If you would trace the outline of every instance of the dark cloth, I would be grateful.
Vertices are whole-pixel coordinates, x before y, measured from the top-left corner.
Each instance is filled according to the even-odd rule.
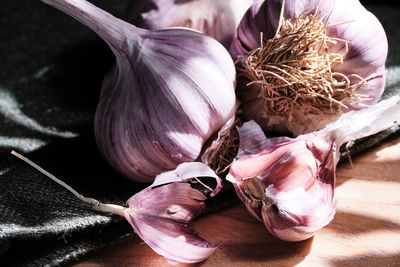
[[[128,181],[117,174],[99,154],[94,141],[93,120],[101,83],[105,73],[114,63],[113,55],[103,41],[88,29],[59,11],[38,1],[26,0],[13,1],[9,0],[1,2],[0,15],[0,155],[0,266],[55,266],[69,263],[89,252],[128,238],[136,238],[129,223],[120,217],[94,212],[68,192],[26,164],[9,154],[12,149],[19,151],[86,196],[96,198],[104,202],[123,205],[128,198],[146,186]],[[387,63],[388,75],[387,95],[398,93],[400,80],[400,51],[398,43],[400,33],[397,29],[400,13],[398,8],[370,5],[370,9],[377,15],[385,27],[389,38],[390,52]],[[207,212],[212,212],[238,202],[232,190],[228,190],[209,203]],[[385,138],[398,132],[398,127],[393,127],[390,131],[363,140],[350,147],[352,152],[358,153]],[[95,3],[121,18],[127,6],[127,1],[102,0]]]

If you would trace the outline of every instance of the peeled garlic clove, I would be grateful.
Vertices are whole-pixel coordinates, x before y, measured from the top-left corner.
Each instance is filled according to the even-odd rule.
[[[358,0],[330,0],[326,1],[308,0],[269,0],[254,4],[246,13],[238,28],[238,34],[229,50],[234,60],[239,59],[238,68],[241,78],[237,87],[239,99],[242,103],[245,120],[256,120],[264,130],[297,135],[321,129],[328,123],[335,120],[344,112],[355,110],[374,104],[380,99],[385,85],[384,67],[388,48],[387,39],[383,28],[375,16],[364,8]],[[259,40],[262,32],[263,40]]]
[[[269,231],[280,239],[288,241],[300,241],[308,238],[331,221],[335,212],[334,194],[335,172],[335,145],[324,137],[318,137],[308,140],[300,140],[285,138],[270,141],[266,138],[261,129],[255,122],[251,121],[244,124],[239,130],[241,144],[239,150],[239,159],[232,165],[227,179],[233,183],[238,194],[252,215],[263,221]]]
[[[43,0],[62,10],[90,28],[106,41],[116,56],[116,65],[105,77],[95,119],[95,136],[99,149],[115,169],[127,177],[139,182],[151,182],[157,174],[174,169],[179,163],[193,161],[199,158],[204,145],[211,136],[219,131],[235,115],[236,103],[234,88],[235,84],[235,69],[230,55],[222,45],[212,38],[188,29],[171,29],[156,31],[143,30],[114,17],[84,0]]]
[[[343,115],[336,121],[327,125],[324,129],[291,139],[287,137],[266,138],[261,128],[253,121],[244,123],[243,127],[239,128],[240,142],[239,152],[236,161],[232,164],[227,179],[233,183],[238,195],[252,215],[263,222],[271,233],[281,239],[289,241],[299,241],[310,237],[331,221],[335,213],[334,189],[335,177],[335,170],[339,157],[339,147],[343,144],[350,141],[374,134],[388,128],[399,121],[400,115],[400,97],[396,96],[380,102],[372,107],[356,111],[351,111]]]
[[[124,214],[137,233],[151,248],[171,261],[190,263],[199,262],[209,257],[215,250],[217,246],[212,244],[198,236],[190,225],[193,219],[200,215],[205,209],[204,201],[207,197],[197,190],[190,187],[186,180],[195,177],[208,177],[216,179],[218,185],[213,194],[220,190],[221,181],[210,168],[203,164],[196,162],[180,164],[176,170],[164,173],[156,177],[154,183],[149,187],[133,196],[127,202],[130,207],[124,210]]]
[[[141,1],[131,1],[128,13],[128,21],[135,25],[148,29],[155,30],[171,27],[187,27],[198,30],[214,38],[222,43],[228,49],[236,33],[237,27],[243,15],[250,6],[258,0],[189,0],[185,1],[167,0],[143,0]]]

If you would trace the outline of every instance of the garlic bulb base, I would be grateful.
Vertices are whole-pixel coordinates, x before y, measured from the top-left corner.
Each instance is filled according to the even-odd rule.
[[[353,93],[359,88],[368,82],[357,74],[346,75],[332,70],[335,65],[342,64],[348,49],[348,42],[340,39],[327,36],[328,22],[322,21],[320,12],[311,13],[307,11],[294,19],[282,19],[276,35],[271,39],[261,42],[260,47],[249,52],[240,62],[243,66],[238,73],[249,80],[246,86],[252,88],[242,90],[259,90],[259,97],[264,101],[264,109],[267,115],[278,115],[283,117],[288,129],[293,128],[291,124],[297,121],[304,122],[301,117],[305,117],[310,114],[325,115],[336,118],[340,115],[342,107],[346,107],[343,102],[363,102],[363,95]],[[303,131],[296,131],[296,135],[321,129],[325,125],[319,126],[313,127],[309,126]],[[331,43],[342,43],[345,51],[331,51]],[[352,83],[352,82],[358,78],[359,82]]]
[[[277,115],[271,114],[266,119],[262,120],[255,120],[265,131],[272,132],[295,137],[307,133],[316,131],[322,129],[329,123],[336,121],[343,113],[341,110],[337,110],[337,114],[324,114],[322,117],[321,114],[305,114],[301,112],[293,112],[291,120],[284,116]]]
[[[373,14],[366,10],[358,0],[269,0],[257,2],[247,11],[238,27],[238,34],[230,48],[232,58],[236,60],[239,76],[237,89],[238,99],[242,102],[245,120],[254,120],[261,124],[264,130],[271,131],[267,122],[261,123],[271,116],[282,117],[280,121],[270,119],[275,129],[282,130],[281,134],[288,134],[288,131],[295,135],[314,131],[325,127],[323,123],[301,129],[294,133],[291,128],[302,128],[293,124],[312,114],[328,123],[342,112],[359,109],[376,104],[382,94],[385,82],[384,75],[384,66],[387,54],[387,39],[382,26]],[[304,125],[308,125],[308,121],[300,121]],[[283,126],[277,125],[283,122]]]

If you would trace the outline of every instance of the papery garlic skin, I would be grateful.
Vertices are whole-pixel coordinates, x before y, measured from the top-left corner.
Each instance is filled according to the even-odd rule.
[[[294,139],[286,137],[266,138],[261,128],[253,121],[244,123],[242,127],[238,128],[240,139],[239,153],[226,178],[234,184],[237,194],[251,214],[264,223],[269,232],[282,240],[291,241],[299,241],[309,238],[332,220],[335,213],[334,186],[335,182],[335,171],[339,156],[339,147],[344,143],[377,133],[399,122],[400,114],[400,97],[396,96],[380,102],[372,107],[356,111],[351,111],[343,115],[336,121],[329,124],[322,130],[299,136]]]
[[[147,29],[156,30],[171,27],[188,27],[202,32],[214,38],[222,43],[225,47],[229,47],[236,33],[237,27],[243,15],[250,6],[258,0],[188,0],[184,1],[168,0],[145,0],[137,1],[131,0],[128,12],[128,21],[136,25]]]
[[[163,173],[156,177],[153,184],[130,198],[127,202],[129,207],[124,210],[124,215],[135,231],[151,248],[171,261],[189,263],[194,263],[202,261],[209,257],[216,249],[219,245],[213,245],[200,237],[197,234],[189,224],[204,211],[205,207],[204,201],[207,197],[197,190],[192,188],[186,180],[195,177],[208,177],[216,179],[217,185],[211,195],[215,195],[221,188],[221,181],[211,169],[202,163],[196,162],[190,163],[182,163],[173,171]]]
[[[112,16],[84,0],[45,0],[45,2],[55,6],[81,22],[99,34],[108,44],[116,56],[116,66],[105,76],[95,118],[95,136],[99,149],[115,169],[125,176],[139,182],[151,182],[157,174],[174,169],[179,163],[193,161],[199,158],[204,145],[211,136],[218,131],[235,115],[236,103],[234,88],[235,84],[235,67],[229,54],[221,44],[212,38],[188,29],[170,29],[155,31],[143,30]]]
[[[237,92],[242,105],[245,120],[255,120],[265,131],[274,131],[286,134],[290,133],[295,136],[321,129],[328,123],[336,120],[341,113],[359,109],[377,103],[383,92],[385,84],[385,76],[384,71],[388,48],[387,38],[382,26],[376,17],[362,6],[358,0],[329,0],[325,1],[315,0],[269,0],[259,2],[251,6],[244,16],[238,28],[238,33],[230,48],[230,52],[234,60],[241,58],[238,64],[238,68],[244,67],[241,63],[250,51],[260,47],[260,33],[263,32],[263,39],[267,40],[274,37],[278,28],[280,15],[283,7],[283,19],[294,19],[304,12],[321,12],[320,16],[324,21],[328,21],[327,36],[340,39],[348,42],[348,50],[342,64],[332,65],[332,71],[346,75],[357,74],[367,82],[356,89],[354,93],[363,95],[363,99],[348,99],[343,101],[344,106],[335,114],[303,114],[299,111],[295,111],[292,118],[285,115],[277,114],[264,108],[264,100],[259,97],[260,89],[256,85],[248,86],[249,80],[242,78],[238,81]],[[330,52],[345,54],[345,44],[342,40],[330,44]],[[359,83],[360,79],[349,76],[351,84]]]

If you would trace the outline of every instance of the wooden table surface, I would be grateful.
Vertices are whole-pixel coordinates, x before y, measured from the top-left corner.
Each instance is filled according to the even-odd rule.
[[[353,159],[353,167],[347,162],[338,165],[335,196],[338,201],[336,214],[334,220],[309,240],[293,243],[281,241],[271,236],[260,222],[254,219],[241,204],[214,214],[203,217],[195,222],[194,227],[202,237],[212,242],[222,241],[221,245],[209,259],[193,266],[344,266],[400,266],[400,137],[387,140],[380,145]],[[167,261],[149,248],[145,243],[131,240],[107,249],[86,256],[74,267],[95,266],[168,266]],[[178,264],[175,266],[191,266],[187,264]]]

